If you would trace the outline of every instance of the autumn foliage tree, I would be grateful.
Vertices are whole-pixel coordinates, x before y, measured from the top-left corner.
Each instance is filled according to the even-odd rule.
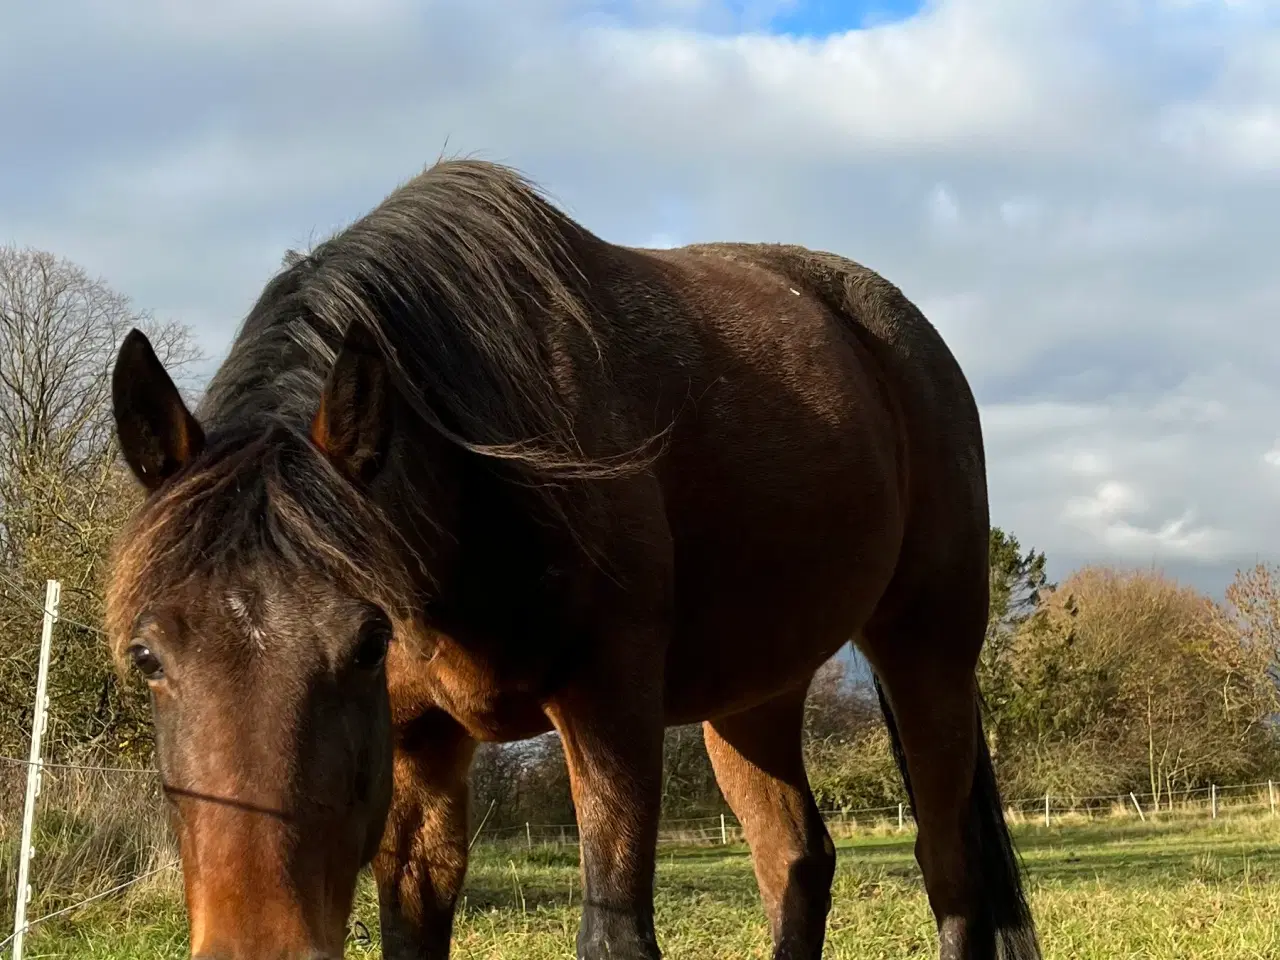
[[[1030,621],[1041,612],[1041,597],[1051,587],[1046,574],[1046,555],[1031,548],[1024,551],[1017,537],[993,526],[989,536],[989,569],[990,599],[987,628],[978,666],[979,685],[984,697],[986,716],[985,725],[993,758],[999,765],[1003,747],[1008,744],[1017,713],[1025,706],[1026,696],[1020,697],[1015,682],[1014,658],[1019,648],[1019,639]]]
[[[1226,592],[1227,608],[1225,612],[1230,628],[1239,632],[1242,645],[1258,651],[1260,656],[1268,657],[1268,673],[1275,684],[1280,685],[1280,567],[1260,563],[1247,570],[1239,571]]]
[[[1012,790],[1033,794],[1049,790],[1061,795],[1115,793],[1144,788],[1160,803],[1182,790],[1210,782],[1246,779],[1275,761],[1275,735],[1267,720],[1276,708],[1276,688],[1268,676],[1266,655],[1239,632],[1213,600],[1156,572],[1085,567],[1043,596],[1039,612],[1022,623],[1004,659],[1003,689],[1010,691],[1002,716],[1002,736],[1017,748],[1006,750],[999,773]]]

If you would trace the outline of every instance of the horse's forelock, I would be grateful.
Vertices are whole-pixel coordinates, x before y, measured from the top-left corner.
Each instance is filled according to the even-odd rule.
[[[336,586],[382,606],[395,620],[410,616],[406,606],[412,593],[405,548],[388,519],[370,499],[346,481],[292,428],[275,422],[253,437],[217,437],[201,459],[150,498],[121,531],[115,548],[107,600],[107,625],[112,653],[119,663],[131,640],[135,617],[170,592],[235,580],[253,574],[285,585],[302,575],[323,577]]]

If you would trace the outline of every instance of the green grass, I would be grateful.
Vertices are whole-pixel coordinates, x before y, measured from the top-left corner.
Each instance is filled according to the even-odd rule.
[[[1213,823],[1151,824],[1102,822],[1049,829],[1024,825],[1015,830],[1029,873],[1029,890],[1047,958],[1054,960],[1227,960],[1279,957],[1280,949],[1280,820],[1234,818]],[[580,899],[576,848],[477,848],[455,933],[454,956],[466,960],[539,960],[572,956]],[[660,848],[657,920],[660,941],[669,960],[768,958],[768,937],[746,849],[731,846]],[[826,955],[834,960],[935,957],[936,938],[912,851],[912,835],[888,833],[842,841]],[[184,917],[173,880],[117,900],[101,902],[38,928],[29,940],[28,957],[70,957],[103,960],[131,957],[182,958],[186,947]],[[376,909],[368,881],[362,885],[356,916],[372,934],[373,943],[350,942],[348,957],[378,957]]]

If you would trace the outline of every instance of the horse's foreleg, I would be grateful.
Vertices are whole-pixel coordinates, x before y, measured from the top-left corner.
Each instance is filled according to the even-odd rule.
[[[396,747],[393,802],[379,852],[373,864],[378,887],[383,956],[389,960],[445,960],[449,955],[455,905],[464,881],[467,864],[468,773],[476,744],[450,717],[436,713],[420,719]]]
[[[660,960],[653,922],[653,887],[657,830],[660,808],[663,727],[661,653],[643,638],[610,638],[609,663],[586,668],[546,709],[564,744],[581,839],[584,905],[577,945],[578,960]]]

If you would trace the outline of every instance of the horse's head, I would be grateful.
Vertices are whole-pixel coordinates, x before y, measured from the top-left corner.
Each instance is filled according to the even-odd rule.
[[[356,331],[349,335],[328,377],[309,429],[264,417],[252,423],[221,425],[205,435],[143,335],[135,331],[123,343],[114,373],[114,415],[124,458],[149,495],[120,538],[110,576],[107,622],[116,658],[150,687],[158,761],[182,854],[193,956],[212,958],[340,958],[358,872],[377,853],[392,790],[390,712],[384,664],[392,638],[404,631],[409,582],[388,521],[374,506],[367,489],[388,454],[390,389],[381,354]]]

